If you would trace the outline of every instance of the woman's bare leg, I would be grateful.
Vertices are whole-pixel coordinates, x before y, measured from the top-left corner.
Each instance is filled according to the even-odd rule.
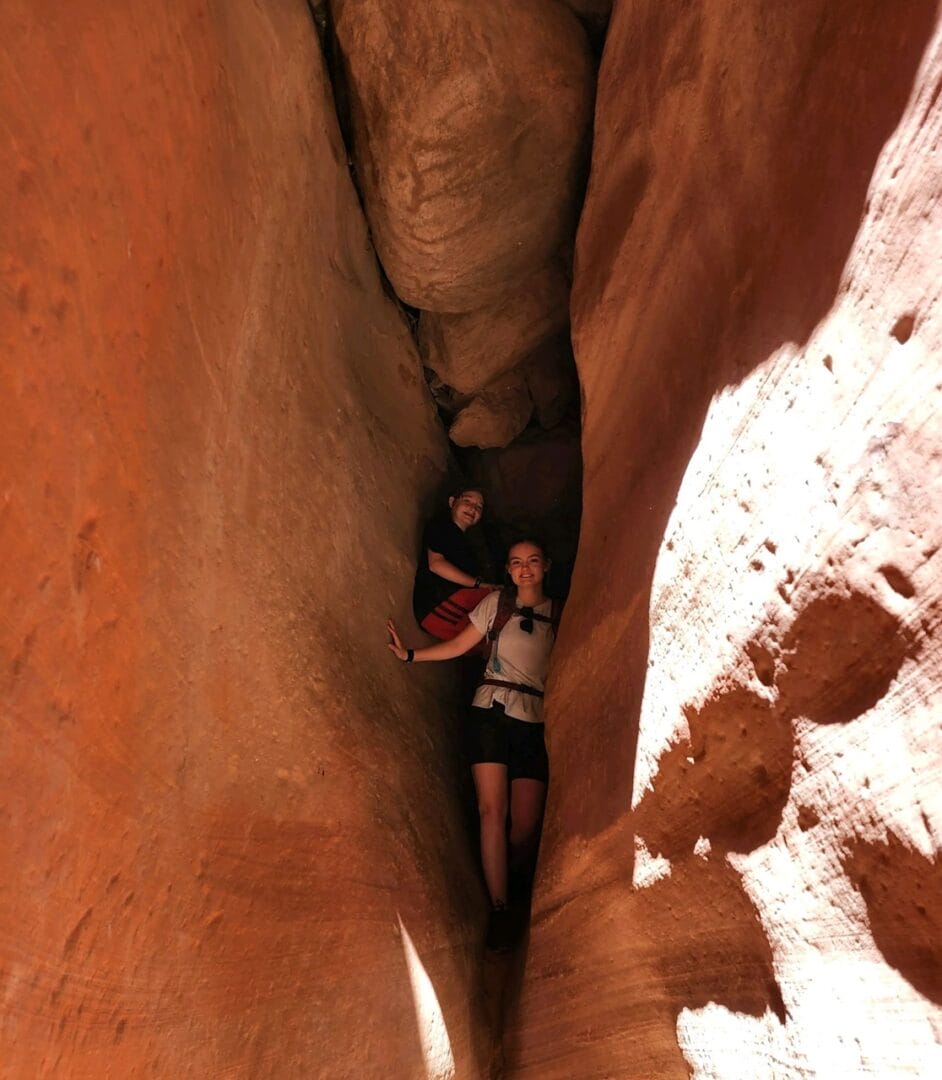
[[[547,787],[544,782],[534,779],[520,778],[511,782],[511,794],[510,815],[511,819],[510,840],[510,866],[513,871],[528,874],[532,872],[539,840]]]
[[[486,884],[495,907],[507,905],[507,837],[506,830],[508,807],[507,782],[507,767],[499,763],[484,762],[471,765],[476,790],[480,823],[480,838],[481,856]]]

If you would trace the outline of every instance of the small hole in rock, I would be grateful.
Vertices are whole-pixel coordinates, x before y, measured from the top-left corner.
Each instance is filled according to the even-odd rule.
[[[883,576],[891,588],[898,594],[906,598],[912,598],[915,594],[915,587],[906,575],[896,567],[890,564],[886,564],[879,567],[879,571]]]
[[[894,325],[891,332],[893,337],[901,344],[906,343],[912,335],[915,325],[915,316],[911,314],[905,314],[898,319]]]

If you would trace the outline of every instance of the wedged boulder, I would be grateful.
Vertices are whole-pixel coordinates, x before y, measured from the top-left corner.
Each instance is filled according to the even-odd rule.
[[[355,159],[376,249],[396,292],[411,305],[432,311],[465,312],[495,304],[528,274],[545,263],[571,233],[584,174],[584,153],[592,103],[592,66],[584,29],[566,6],[541,0],[448,0],[423,8],[420,19],[408,0],[336,0],[332,7],[349,95]]]
[[[562,265],[554,260],[542,270],[531,275],[522,287],[514,290],[495,306],[459,314],[423,312],[419,322],[419,346],[425,365],[434,370],[441,380],[460,393],[475,393],[517,365],[549,338],[568,326],[569,280]]]
[[[449,417],[453,417],[464,408],[471,403],[474,394],[461,394],[452,387],[442,381],[432,369],[425,367],[423,369],[427,384],[437,407],[441,413]]]
[[[489,448],[506,446],[524,430],[532,415],[533,405],[524,379],[519,373],[513,373],[490,384],[457,414],[449,429],[449,437],[457,446]]]

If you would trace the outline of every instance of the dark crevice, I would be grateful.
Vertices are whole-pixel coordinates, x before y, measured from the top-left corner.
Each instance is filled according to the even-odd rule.
[[[397,306],[418,349],[418,310],[402,301],[388,277],[376,250],[366,202],[359,179],[354,150],[355,143],[350,105],[349,84],[339,43],[335,32],[332,12],[328,0],[307,0],[307,5],[315,28],[332,94],[335,113],[344,149],[347,169],[366,224],[368,240],[374,256],[384,294]]]
[[[459,446],[449,441],[451,455],[450,484],[470,482],[482,487],[489,510],[475,540],[490,580],[501,580],[504,555],[510,542],[523,536],[541,540],[554,561],[545,587],[550,596],[563,597],[568,594],[577,551],[582,508],[581,431],[583,396],[573,350],[568,316],[576,227],[588,184],[593,132],[590,120],[579,153],[579,175],[573,205],[559,207],[571,220],[571,231],[553,256],[564,264],[567,284],[562,334],[557,330],[540,342],[512,369],[511,377],[523,377],[534,410],[524,430],[506,446],[492,449]],[[419,330],[423,312],[399,298],[376,252],[365,195],[358,173],[354,128],[355,90],[335,27],[329,0],[307,0],[324,59],[350,177],[366,222],[384,292],[395,302],[424,362],[428,359]],[[485,990],[494,1012],[494,1030],[498,1045],[506,1020],[517,1007],[526,948],[525,944],[509,962],[490,966]],[[460,394],[426,365],[425,378],[444,430],[448,432],[457,414],[482,393]],[[608,20],[580,19],[587,33],[596,77]],[[476,817],[469,796],[467,826],[474,837]],[[594,114],[594,78],[590,114]]]
[[[506,473],[514,459],[524,463],[524,473],[517,478],[523,490],[529,491],[535,483],[551,484],[553,472],[536,462],[535,448],[544,440],[550,454],[561,455],[560,440],[570,438],[578,447],[581,433],[582,391],[567,329],[568,361],[556,359],[556,376],[563,385],[571,377],[573,396],[561,413],[544,427],[537,417],[537,405],[525,429],[507,447],[491,450],[459,446],[449,441],[452,459],[450,484],[472,482],[480,485],[489,497],[495,483],[505,488]],[[581,466],[571,491],[565,490],[540,512],[522,513],[505,505],[508,499],[496,499],[485,532],[490,564],[499,568],[506,545],[516,536],[527,532],[541,537],[553,553],[555,565],[551,587],[558,596],[567,593],[573,568],[581,514]],[[307,0],[325,63],[350,176],[366,221],[371,245],[373,240],[366,200],[357,171],[353,117],[353,91],[345,58],[340,45],[329,0]],[[482,393],[460,394],[444,383],[428,366],[424,374],[441,423],[447,433],[456,415]],[[384,292],[397,306],[424,361],[418,326],[423,312],[400,299],[372,245]],[[580,16],[597,74],[608,21],[607,17]],[[581,208],[588,182],[592,134],[590,122],[580,154],[581,166],[575,205]],[[563,260],[570,283],[577,213],[572,210],[572,232],[555,256]],[[541,360],[540,353],[549,343],[542,343],[512,370],[516,373]]]

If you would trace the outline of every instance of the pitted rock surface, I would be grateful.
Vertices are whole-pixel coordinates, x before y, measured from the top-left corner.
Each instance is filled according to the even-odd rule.
[[[505,1043],[510,1076],[538,1080],[601,1076],[766,1078],[930,1076],[942,1070],[937,934],[942,856],[942,747],[940,743],[942,430],[938,421],[942,319],[939,264],[942,40],[935,3],[908,3],[890,25],[882,3],[818,1],[764,10],[733,2],[671,6],[645,0],[615,5],[600,71],[591,179],[577,238],[572,303],[574,348],[583,390],[584,509],[578,561],[550,677],[546,719],[552,778],[525,976]]]

